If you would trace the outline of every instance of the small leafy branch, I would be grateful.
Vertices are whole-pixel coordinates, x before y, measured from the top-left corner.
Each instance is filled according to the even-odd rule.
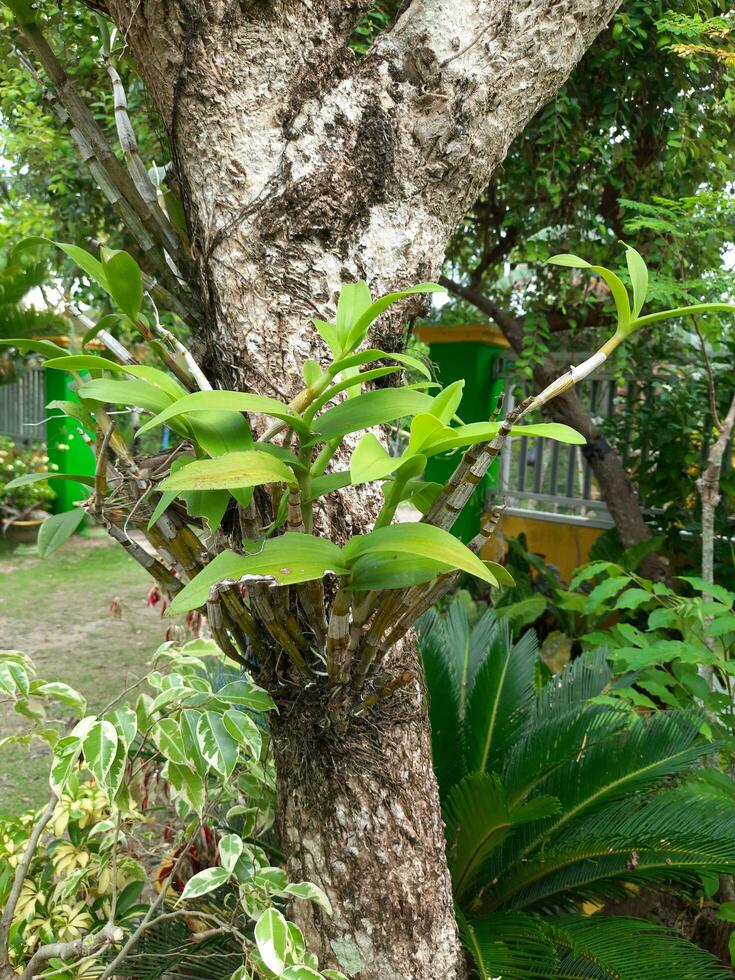
[[[89,958],[104,962],[100,977],[111,979],[151,933],[186,920],[183,956],[216,936],[241,964],[233,975],[240,979],[277,976],[289,980],[345,980],[341,972],[320,969],[297,926],[281,911],[286,902],[311,901],[326,915],[333,914],[326,894],[312,882],[291,882],[265,850],[274,812],[275,772],[265,717],[275,707],[271,697],[246,675],[223,664],[221,652],[212,641],[195,640],[180,649],[167,642],[157,652],[134,707],[119,704],[129,690],[98,715],[87,715],[85,699],[65,683],[38,680],[33,663],[20,652],[0,651],[0,691],[30,723],[29,731],[3,740],[2,744],[40,739],[52,747],[49,802],[41,812],[19,822],[0,822],[0,977],[27,980],[44,974],[69,976]],[[147,812],[174,801],[179,826],[170,858],[161,862],[156,875],[160,888],[151,898],[142,893],[147,871],[129,855],[137,851],[135,829]],[[203,833],[212,842],[211,859],[195,874],[188,857]],[[61,702],[78,720],[71,730],[50,716],[55,702]],[[217,892],[221,899],[202,905],[201,899]]]
[[[326,723],[342,731],[352,717],[414,679],[410,672],[386,673],[386,656],[427,608],[450,589],[462,571],[495,586],[510,579],[505,569],[479,557],[500,515],[491,513],[468,548],[450,534],[457,517],[510,434],[541,436],[571,443],[584,441],[573,429],[555,423],[518,426],[522,418],[586,377],[639,327],[687,314],[734,309],[721,303],[641,315],[649,278],[645,264],[635,249],[625,246],[633,299],[615,273],[572,255],[555,256],[551,262],[600,274],[611,290],[619,314],[616,332],[595,354],[502,418],[467,425],[457,416],[464,382],[437,390],[424,363],[408,354],[361,347],[374,321],[393,304],[411,295],[440,289],[430,282],[374,299],[364,281],[341,287],[335,321],[313,320],[330,354],[323,364],[308,360],[303,367],[304,386],[289,404],[255,393],[214,389],[188,350],[144,310],[144,285],[139,267],[127,253],[102,248],[100,260],[76,246],[53,242],[111,297],[120,317],[132,322],[169,370],[140,364],[109,334],[109,316],[91,330],[117,358],[63,352],[46,343],[14,341],[46,355],[45,368],[70,372],[78,381],[79,403],[55,403],[95,436],[96,478],[77,478],[90,485],[86,507],[173,598],[169,612],[205,611],[213,637],[231,660],[257,669],[259,678],[273,690],[289,685],[317,692]],[[341,545],[316,533],[321,507],[340,506],[339,494],[369,482],[381,484],[382,502],[372,530]],[[149,413],[137,437],[167,425],[180,440],[174,450],[145,457],[124,441],[108,407]],[[409,439],[401,455],[391,457],[371,430],[410,417]],[[422,479],[430,456],[458,453],[457,466],[445,487]],[[54,547],[76,528],[82,511],[51,518]],[[423,380],[387,388],[367,389],[372,382],[398,375],[407,368]],[[423,514],[419,521],[394,524],[397,508],[408,501]],[[128,533],[132,527],[148,538],[146,550]],[[49,244],[45,239],[30,239],[19,248]],[[365,433],[351,452],[347,445],[359,431]]]

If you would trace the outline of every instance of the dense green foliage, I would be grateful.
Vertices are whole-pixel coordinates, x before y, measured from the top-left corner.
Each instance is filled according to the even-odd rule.
[[[686,710],[657,711],[648,716],[633,714],[609,696],[628,682],[614,678],[603,651],[584,655],[560,675],[541,683],[535,635],[530,631],[513,645],[508,626],[488,610],[472,626],[462,603],[453,601],[445,614],[430,612],[422,624],[421,643],[429,693],[434,759],[442,797],[450,867],[463,936],[482,978],[580,977],[628,980],[659,977],[663,955],[671,980],[727,976],[707,954],[645,922],[579,916],[597,910],[610,897],[624,895],[634,885],[699,890],[713,873],[730,873],[735,867],[735,839],[730,813],[735,790],[730,780],[696,773],[703,759],[716,747],[701,735],[702,721],[690,702]]]

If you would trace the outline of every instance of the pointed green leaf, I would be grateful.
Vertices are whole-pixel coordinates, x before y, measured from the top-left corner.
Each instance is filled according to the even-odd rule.
[[[100,378],[91,380],[80,386],[79,394],[82,398],[140,408],[153,412],[161,412],[172,404],[172,398],[158,387],[140,379],[130,380],[117,380]]]
[[[85,511],[78,507],[66,512],[50,516],[44,521],[39,530],[37,542],[38,551],[40,558],[46,558],[54,552],[74,534],[84,520]]]
[[[421,374],[430,381],[432,377],[431,372],[425,363],[418,357],[404,353],[387,352],[380,349],[372,348],[350,355],[335,361],[330,368],[331,373],[336,374],[343,370],[378,360],[392,360],[405,368],[409,368]]]
[[[157,416],[144,424],[138,431],[139,435],[182,415],[213,411],[220,412],[247,412],[267,415],[287,422],[290,426],[298,431],[305,431],[306,427],[300,418],[286,405],[272,398],[260,395],[241,392],[211,390],[194,392],[184,396],[172,404],[162,408]]]
[[[221,716],[213,711],[207,711],[201,714],[197,727],[197,736],[200,750],[205,760],[224,776],[229,777],[237,764],[238,752],[237,743],[226,729]]]
[[[100,785],[105,786],[107,776],[114,760],[118,745],[118,737],[116,729],[108,720],[96,721],[89,731],[83,741],[83,751],[86,765]]]
[[[348,353],[358,346],[366,334],[370,326],[376,318],[390,306],[399,300],[415,294],[438,292],[445,292],[444,288],[434,283],[427,282],[415,285],[404,290],[388,294],[376,300],[358,317],[351,330],[346,344],[343,348],[344,353]]]
[[[261,731],[251,717],[244,712],[233,709],[229,709],[222,717],[226,729],[233,739],[242,745],[246,745],[255,759],[259,758],[262,745],[262,738]]]
[[[149,365],[134,365],[121,364],[105,357],[94,355],[69,355],[71,356],[53,358],[45,362],[45,369],[62,370],[71,372],[90,371],[107,371],[112,373],[127,374],[134,378],[145,380],[159,388],[175,399],[181,397],[186,394],[186,390],[170,374]]]
[[[254,934],[258,950],[267,968],[279,975],[283,972],[287,950],[288,930],[286,921],[282,914],[275,908],[268,908],[259,918],[255,925]]]
[[[338,300],[336,320],[335,324],[339,341],[342,347],[346,348],[350,333],[354,325],[362,314],[371,306],[372,298],[367,284],[364,280],[351,284],[342,284]]]
[[[256,554],[239,555],[231,551],[222,552],[176,595],[168,611],[171,616],[198,607],[206,602],[212,585],[224,580],[238,580],[248,576],[271,577],[281,584],[292,584],[321,578],[328,570],[338,575],[347,574],[347,569],[340,549],[330,541],[310,535],[297,532],[288,532],[278,537],[268,539]]]
[[[450,422],[456,413],[463,396],[464,380],[462,379],[454,382],[442,390],[433,400],[428,412],[436,416],[439,421],[446,424]]]
[[[189,761],[186,752],[180,727],[177,721],[172,718],[162,718],[155,723],[151,730],[151,736],[154,743],[165,759],[169,760],[177,764],[186,765]]]
[[[219,841],[219,852],[221,864],[228,874],[232,874],[236,863],[243,851],[243,841],[237,834],[227,834]]]
[[[336,326],[333,324],[317,318],[313,318],[312,323],[334,356],[337,356],[339,349],[339,343]]]
[[[331,904],[327,896],[323,890],[311,882],[302,882],[289,884],[284,889],[285,894],[304,900],[312,901],[320,907],[328,915],[332,916],[332,909]]]
[[[224,868],[211,867],[199,872],[192,877],[186,884],[180,898],[181,901],[189,900],[200,897],[222,886],[229,879],[229,872]]]
[[[121,249],[112,253],[109,258],[103,258],[103,268],[112,298],[120,309],[134,321],[138,318],[143,299],[143,287],[141,270],[133,258],[126,252]]]
[[[626,252],[626,261],[632,285],[634,299],[633,316],[637,318],[645,302],[648,289],[648,272],[646,264],[641,255],[629,245],[625,244]]]
[[[428,411],[433,400],[429,395],[406,387],[393,389],[381,389],[364,393],[354,399],[343,402],[325,412],[315,420],[314,429],[326,440],[332,440],[353,432],[396,421],[404,416],[409,416]]]
[[[48,480],[55,479],[70,480],[90,487],[94,487],[94,478],[90,476],[81,474],[69,474],[53,472],[36,472],[32,473],[25,473],[7,483],[2,489],[7,490],[26,485]]]
[[[5,346],[17,347],[21,354],[27,353],[29,351],[41,354],[48,358],[57,358],[67,354],[64,348],[50,341],[35,340],[27,338],[0,338],[0,347]]]
[[[401,458],[391,457],[376,437],[371,433],[366,433],[353,452],[350,464],[350,474],[353,485],[381,479],[393,472],[401,465]]]
[[[184,800],[195,813],[202,814],[204,803],[204,784],[202,776],[199,772],[195,772],[187,766],[169,762],[167,769],[168,779],[176,796]]]
[[[87,251],[75,245],[59,242],[40,236],[31,236],[21,241],[16,247],[13,252],[24,251],[42,245],[49,245],[57,247],[75,262],[89,277],[100,285],[107,293],[111,294],[109,284],[102,263]]]
[[[295,484],[296,480],[292,470],[270,454],[254,450],[230,453],[210,459],[194,461],[182,467],[158,485],[158,489],[172,492],[214,490],[227,490],[273,483]]]
[[[461,542],[446,531],[428,524],[414,523],[404,523],[378,529],[366,535],[356,537],[350,540],[343,550],[344,559],[351,564],[362,555],[393,551],[415,555],[422,558],[435,560],[451,568],[461,569],[493,585],[497,585],[497,581],[484,563]]]

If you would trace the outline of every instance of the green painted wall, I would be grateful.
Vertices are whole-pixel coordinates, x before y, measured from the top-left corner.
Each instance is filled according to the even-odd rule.
[[[430,343],[430,357],[436,366],[438,379],[445,386],[459,379],[465,379],[463,396],[458,412],[463,421],[468,423],[488,420],[495,407],[500,393],[503,389],[502,379],[494,379],[494,360],[506,353],[503,348],[476,342],[445,342]],[[480,484],[453,527],[453,532],[465,542],[469,542],[479,529],[486,487],[494,485],[497,475],[497,461]],[[434,457],[429,460],[426,471],[426,479],[446,484],[459,459],[459,451],[449,456]]]
[[[64,416],[47,421],[47,450],[51,467],[55,465],[60,473],[73,473],[93,476],[95,471],[94,453],[77,432],[79,423]],[[73,386],[74,382],[66,372],[53,370],[45,371],[47,404],[54,400],[77,400]],[[51,482],[56,496],[52,509],[55,514],[70,510],[75,502],[86,497],[87,493],[81,485],[69,480],[58,480]]]

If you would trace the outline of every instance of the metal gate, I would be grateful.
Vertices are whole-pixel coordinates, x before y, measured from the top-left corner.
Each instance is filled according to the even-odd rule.
[[[0,385],[0,435],[8,436],[16,442],[46,441],[46,401],[45,372],[40,368],[31,368],[12,384]]]

